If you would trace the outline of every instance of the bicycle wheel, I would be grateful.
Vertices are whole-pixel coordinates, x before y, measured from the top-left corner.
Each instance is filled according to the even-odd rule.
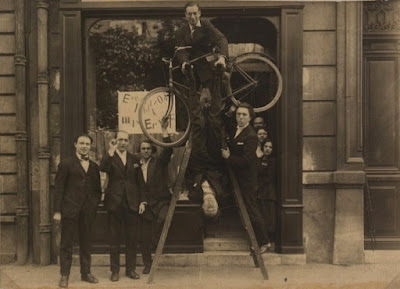
[[[143,132],[149,140],[162,147],[170,147],[179,146],[187,139],[190,132],[190,120],[188,107],[182,96],[176,92],[172,93],[168,87],[159,87],[150,91],[144,98],[139,107],[139,123]],[[169,125],[167,129],[172,142],[167,143],[162,140],[161,121],[164,116],[169,116]]]
[[[269,109],[274,106],[279,99],[282,92],[283,83],[281,74],[276,66],[265,54],[252,52],[239,55],[233,60],[231,77],[230,81],[232,90],[232,102],[236,105],[242,102],[247,102],[253,106],[255,112],[258,113]]]

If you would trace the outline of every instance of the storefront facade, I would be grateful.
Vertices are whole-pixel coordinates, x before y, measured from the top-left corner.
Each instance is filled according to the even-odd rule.
[[[364,106],[366,97],[372,102],[376,99],[372,84],[376,78],[365,72],[365,65],[378,49],[371,44],[370,53],[363,56],[363,30],[365,43],[374,37],[380,39],[382,31],[373,35],[365,29],[365,15],[379,8],[356,2],[217,1],[213,2],[200,1],[203,16],[212,19],[223,27],[262,27],[257,40],[245,35],[245,29],[239,33],[224,32],[230,41],[236,43],[265,43],[264,47],[274,57],[283,77],[283,92],[273,114],[268,115],[268,121],[273,128],[279,160],[279,232],[276,251],[281,254],[305,255],[307,262],[346,264],[362,263],[364,259],[364,191],[366,169],[364,156],[366,136],[370,136],[369,126],[379,111],[371,110],[377,105]],[[138,21],[147,27],[160,19],[179,19],[183,17],[184,1],[96,1],[89,0],[32,1],[0,1],[2,22],[0,59],[3,63],[0,78],[2,84],[0,93],[2,126],[0,152],[2,187],[0,198],[1,209],[1,262],[6,263],[16,260],[23,265],[30,257],[34,263],[46,265],[55,260],[57,249],[56,235],[57,229],[52,222],[52,187],[59,160],[72,153],[72,140],[76,134],[98,129],[97,118],[93,119],[92,108],[100,105],[96,99],[96,68],[92,61],[96,51],[88,39],[95,24],[116,21]],[[396,160],[379,180],[396,179],[398,168],[397,148],[391,148]],[[398,109],[398,88],[392,90],[386,105],[394,108],[391,115],[393,119]],[[391,69],[397,73],[397,48],[390,48]],[[397,120],[392,132],[396,137],[390,140],[398,143],[399,126]],[[388,64],[386,56],[382,56],[384,61],[377,65],[385,72]],[[397,230],[386,233],[392,240],[397,238]],[[379,199],[379,188],[372,192],[372,200]],[[371,154],[379,164],[380,156],[372,148]],[[383,175],[380,170],[371,174],[371,178]],[[97,146],[92,157],[97,160],[99,153]],[[386,89],[388,83],[378,84]],[[383,121],[374,123],[383,127]],[[390,132],[382,137],[393,136]],[[371,16],[368,21],[375,22]]]

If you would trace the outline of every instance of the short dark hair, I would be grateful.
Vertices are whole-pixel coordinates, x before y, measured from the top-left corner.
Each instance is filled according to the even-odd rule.
[[[81,137],[85,137],[90,139],[90,142],[92,145],[93,141],[92,137],[87,134],[81,134],[75,137],[74,141],[75,145],[77,143],[79,138]]]
[[[266,131],[268,135],[268,131],[266,127],[264,126],[260,126],[256,128],[256,133],[258,133],[258,131],[262,129]]]
[[[197,6],[200,12],[201,9],[198,3],[194,1],[189,1],[191,2],[187,2],[184,7],[184,11],[186,12],[187,7]]]
[[[274,145],[272,139],[268,137],[268,138],[262,141],[261,144],[261,150],[263,151],[264,150],[264,146],[267,142],[271,142],[273,148]]]
[[[252,119],[255,117],[255,113],[253,107],[248,103],[244,102],[242,103],[241,103],[237,105],[237,109],[236,110],[239,108],[244,108],[248,109],[250,116],[251,120]]]
[[[141,145],[144,143],[150,144],[152,152],[152,153],[156,153],[157,151],[157,149],[155,145],[148,139],[145,139],[141,141],[138,147],[138,153],[140,153],[141,149]]]

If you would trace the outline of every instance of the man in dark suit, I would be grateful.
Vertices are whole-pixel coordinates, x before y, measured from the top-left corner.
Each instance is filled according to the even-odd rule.
[[[222,102],[222,95],[227,96],[226,84],[229,84],[228,73],[223,73],[226,67],[226,62],[228,55],[228,43],[226,37],[211,23],[207,20],[201,19],[201,10],[197,2],[188,2],[185,6],[185,17],[187,22],[176,31],[176,38],[178,47],[191,46],[190,50],[178,50],[177,55],[178,60],[182,65],[182,71],[188,76],[190,89],[189,94],[189,108],[191,115],[192,151],[186,174],[187,184],[190,190],[189,199],[203,202],[203,211],[207,217],[216,217],[218,210],[218,205],[216,198],[224,194],[223,183],[224,174],[223,169],[224,165],[220,153],[224,140],[224,135],[221,116]],[[214,60],[203,58],[193,63],[194,73],[191,67],[187,67],[186,63],[190,60],[211,52],[216,47],[219,52]],[[202,93],[199,98],[198,89]]]
[[[168,187],[168,165],[171,159],[172,151],[171,147],[164,148],[158,157],[157,154],[157,148],[148,140],[143,140],[140,144],[139,148],[141,169],[143,178],[145,195],[148,204],[145,211],[140,218],[140,244],[144,265],[143,274],[149,274],[152,263],[151,252],[151,248],[153,241],[157,241],[162,230],[171,198],[171,193]],[[164,118],[161,125],[162,129],[164,142],[172,142],[167,132],[168,118]]]
[[[231,129],[229,132],[228,149],[222,149],[222,157],[227,160],[228,165],[231,166],[239,184],[246,208],[253,226],[257,240],[261,248],[261,253],[266,253],[271,246],[268,235],[266,225],[257,205],[257,189],[258,165],[256,155],[256,151],[258,143],[258,138],[253,128],[249,125],[251,119],[255,115],[252,107],[247,103],[242,103],[238,105],[236,112],[236,121],[237,125],[236,129]]]
[[[96,210],[101,197],[101,190],[100,177],[98,165],[89,159],[89,153],[92,140],[88,135],[81,135],[75,139],[74,143],[76,151],[76,155],[62,160],[59,165],[55,180],[54,211],[54,220],[61,221],[60,269],[61,277],[59,286],[63,288],[68,287],[68,282],[72,260],[73,240],[75,229],[78,225],[79,231],[80,263],[81,267],[80,271],[82,280],[91,283],[98,283],[98,280],[90,273],[91,259],[91,247],[90,240],[92,224],[96,214]]]
[[[203,58],[194,63],[195,74],[198,82],[208,88],[211,80],[215,77],[214,72],[215,66],[221,65],[225,70],[226,66],[226,59],[228,56],[228,43],[226,37],[211,23],[208,20],[200,19],[201,15],[201,10],[197,2],[189,2],[184,6],[187,23],[182,26],[177,30],[175,35],[178,47],[192,46],[192,49],[188,50],[184,49],[177,52],[178,61],[182,64],[182,69],[185,70],[185,63],[190,60],[211,52],[215,46],[219,51],[219,55],[216,62],[209,63],[207,59]]]
[[[114,282],[119,280],[120,260],[120,238],[122,224],[125,228],[126,266],[126,276],[132,279],[139,279],[140,277],[136,272],[136,260],[138,224],[139,215],[145,211],[146,202],[143,192],[143,186],[139,160],[138,158],[127,151],[129,143],[129,134],[124,131],[119,131],[116,136],[116,139],[111,140],[108,153],[102,159],[100,165],[100,170],[107,173],[109,181],[105,193],[104,205],[109,214],[108,215],[110,238],[110,251],[111,273],[110,280]]]

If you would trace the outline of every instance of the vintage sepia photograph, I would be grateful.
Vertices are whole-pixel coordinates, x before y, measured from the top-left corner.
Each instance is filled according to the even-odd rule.
[[[38,288],[283,289],[399,289],[400,282],[400,0],[358,1],[214,0],[0,0],[0,289]]]

